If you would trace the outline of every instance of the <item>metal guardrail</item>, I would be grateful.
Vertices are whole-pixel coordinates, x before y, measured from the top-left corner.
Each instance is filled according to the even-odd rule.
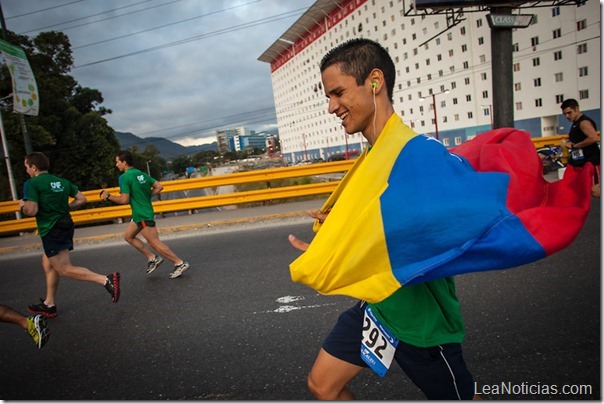
[[[166,181],[161,181],[164,186],[163,193],[209,188],[258,182],[268,182],[281,179],[313,176],[347,171],[353,164],[354,160],[340,161],[299,166],[243,172],[189,179]],[[272,200],[324,194],[333,192],[339,181],[330,182],[243,192],[168,200],[152,202],[156,213],[164,213]],[[114,205],[100,208],[82,209],[71,212],[75,224],[81,224],[106,221],[129,216],[131,213],[129,205]],[[0,234],[36,230],[35,218],[23,218],[10,220],[0,221]],[[531,138],[537,149],[546,145],[559,145],[563,139],[567,139],[568,135]],[[0,214],[15,213],[19,211],[19,201],[0,202]],[[101,190],[81,191],[89,201],[97,201]],[[112,193],[119,193],[119,187],[105,188]]]
[[[264,201],[325,194],[331,193],[336,187],[339,180],[326,182],[249,191],[169,200],[154,201],[153,206],[156,213],[164,213]],[[162,193],[208,188],[259,182],[268,182],[281,179],[312,176],[332,173],[345,172],[353,165],[353,160],[326,163],[244,172],[181,180],[161,181],[164,188]],[[131,216],[131,210],[129,205],[113,205],[106,207],[76,210],[71,212],[74,223],[79,224],[101,222]],[[36,230],[35,218],[26,218],[0,221],[0,234],[5,234]],[[19,211],[19,201],[0,202],[0,213],[14,213]],[[101,190],[82,191],[89,201],[97,201]],[[105,188],[111,193],[119,193],[119,187]]]

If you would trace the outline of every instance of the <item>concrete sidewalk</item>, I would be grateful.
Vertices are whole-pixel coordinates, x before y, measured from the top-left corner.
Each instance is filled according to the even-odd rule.
[[[256,207],[246,207],[231,209],[208,209],[203,212],[189,215],[171,216],[162,218],[156,214],[156,222],[162,239],[213,229],[259,222],[278,222],[286,220],[308,220],[309,224],[313,222],[308,216],[307,211],[318,209],[322,206],[324,199],[316,199],[307,201],[285,203]],[[75,228],[74,246],[99,243],[116,242],[122,242],[123,235],[128,222]],[[36,233],[32,232],[17,236],[0,238],[0,256],[18,252],[42,252],[42,246],[40,238]]]

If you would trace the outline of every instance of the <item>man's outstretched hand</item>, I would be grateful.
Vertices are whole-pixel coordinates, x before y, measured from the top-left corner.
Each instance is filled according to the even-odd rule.
[[[304,252],[308,249],[309,244],[296,238],[294,235],[290,234],[288,237],[288,239],[292,246],[297,249]]]

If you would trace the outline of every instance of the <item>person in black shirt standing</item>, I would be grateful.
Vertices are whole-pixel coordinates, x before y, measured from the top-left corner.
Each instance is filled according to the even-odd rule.
[[[578,102],[574,99],[567,99],[561,105],[562,113],[572,124],[569,133],[569,139],[566,145],[569,149],[569,157],[568,164],[575,167],[581,167],[587,162],[591,162],[595,168],[593,185],[599,187],[600,151],[599,142],[596,123],[580,111]]]

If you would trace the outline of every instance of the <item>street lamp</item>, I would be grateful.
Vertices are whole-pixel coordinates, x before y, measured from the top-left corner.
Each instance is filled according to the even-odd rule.
[[[435,96],[438,95],[443,94],[447,94],[451,91],[447,89],[438,93],[433,93],[431,94],[434,113],[435,129],[435,137],[437,140],[439,139],[438,126],[437,109],[435,100]],[[424,101],[426,99],[425,98],[421,96],[421,92],[420,95],[420,101]]]
[[[491,122],[491,131],[493,128],[493,119],[492,108],[492,104],[488,104],[490,105],[481,105],[480,107],[484,110],[489,110],[489,114]]]
[[[309,160],[308,159],[307,149],[306,142],[306,137],[307,133],[303,132],[302,135],[303,139],[303,143],[304,153],[305,161]]]
[[[325,156],[326,157],[325,160],[327,161],[329,157],[330,152],[329,141],[329,136],[328,136],[326,137],[325,138],[325,139],[327,143],[327,152]]]

